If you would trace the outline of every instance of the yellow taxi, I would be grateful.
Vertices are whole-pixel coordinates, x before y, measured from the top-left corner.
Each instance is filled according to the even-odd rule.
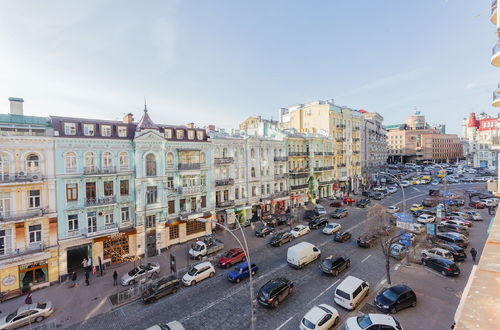
[[[430,181],[432,180],[430,176],[424,175],[426,176],[420,176],[422,177],[419,179],[423,180],[431,182]]]
[[[411,185],[417,185],[421,182],[417,179],[413,179],[409,181]]]
[[[418,210],[424,209],[424,206],[420,204],[412,204],[411,209],[410,207],[410,211],[414,212]]]

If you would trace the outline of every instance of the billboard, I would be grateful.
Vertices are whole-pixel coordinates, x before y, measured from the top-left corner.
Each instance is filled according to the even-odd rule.
[[[412,229],[413,217],[411,214],[403,213],[404,212],[399,212],[394,214],[395,215],[397,219],[396,224],[397,227],[400,228],[407,230],[411,230]]]

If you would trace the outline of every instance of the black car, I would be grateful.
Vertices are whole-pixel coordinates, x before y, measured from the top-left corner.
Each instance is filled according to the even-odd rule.
[[[343,243],[344,242],[352,238],[352,234],[348,232],[337,232],[334,237],[334,241]]]
[[[262,227],[258,229],[255,231],[255,235],[259,237],[263,237],[268,235],[274,232],[275,230],[276,229],[270,226],[262,226]]]
[[[306,210],[304,214],[304,219],[307,220],[312,219],[318,216],[319,214],[315,211],[317,210]]]
[[[455,262],[456,261],[461,261],[466,260],[467,256],[463,248],[462,248],[457,245],[450,243],[444,244],[446,243],[443,243],[439,245],[439,246],[450,251],[452,254]]]
[[[363,208],[364,208],[372,203],[371,202],[369,199],[363,199],[361,200],[356,203],[356,207]]]
[[[405,285],[397,285],[386,289],[376,296],[374,302],[377,308],[381,311],[385,313],[389,313],[393,314],[400,310],[410,307],[415,307],[417,303],[417,299],[415,294],[411,288]]]
[[[151,285],[143,292],[142,297],[142,301],[147,304],[152,303],[165,296],[169,294],[175,293],[179,290],[180,286],[180,281],[174,275],[170,275],[160,279]]]
[[[293,240],[293,235],[289,232],[284,232],[276,234],[272,237],[269,243],[270,245],[275,247],[280,246],[284,244]]]
[[[422,258],[422,264],[441,273],[442,275],[447,276],[457,276],[460,274],[460,270],[454,261],[442,258]]]
[[[276,278],[269,281],[260,288],[257,297],[257,301],[262,305],[267,307],[271,307],[275,308],[280,303],[289,295],[293,292],[293,282],[283,277],[279,277],[281,278]]]
[[[350,260],[349,258],[339,257],[335,257],[332,255],[330,255],[321,262],[319,266],[320,270],[328,274],[338,276],[340,272],[344,271],[345,270],[350,267]]]
[[[317,229],[321,227],[325,227],[328,223],[328,222],[325,218],[321,217],[317,217],[311,220],[310,220],[308,225],[310,229]]]
[[[346,208],[340,208],[335,210],[329,215],[333,218],[337,218],[337,219],[345,217],[347,217],[349,213]]]
[[[357,244],[359,247],[370,248],[375,244],[377,240],[377,236],[376,236],[372,234],[364,234],[357,238]]]

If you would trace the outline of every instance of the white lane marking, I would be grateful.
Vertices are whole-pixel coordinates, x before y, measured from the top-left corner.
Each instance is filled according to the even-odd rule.
[[[92,317],[96,315],[97,311],[105,304],[107,300],[107,296],[106,298],[104,298],[90,311],[84,319],[86,321]]]
[[[422,191],[418,189],[419,188],[413,187],[412,187],[415,191],[420,192]]]
[[[285,326],[289,321],[293,319],[293,316],[288,319],[277,328],[275,329],[278,330]]]
[[[311,303],[316,300],[316,299],[320,297],[330,289],[341,280],[339,279],[337,280],[332,284],[324,290],[318,295],[309,302]]]
[[[379,285],[384,285],[387,281],[387,279],[383,279],[380,283]]]
[[[369,255],[362,260],[361,263],[365,262],[365,261],[371,257],[372,255],[371,254]]]

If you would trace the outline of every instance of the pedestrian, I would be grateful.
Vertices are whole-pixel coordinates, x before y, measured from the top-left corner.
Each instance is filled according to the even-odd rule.
[[[87,267],[87,270],[85,272],[85,282],[88,287],[90,283],[89,284],[90,271]]]
[[[470,252],[473,260],[475,263],[476,261],[477,250],[474,248],[472,248]]]
[[[75,272],[73,272],[71,278],[72,283],[73,283],[72,287],[76,287],[78,285],[77,280],[77,273]]]
[[[88,262],[86,258],[85,257],[81,263],[84,270],[85,269],[86,269],[88,265]]]
[[[117,281],[118,275],[116,271],[116,269],[113,274],[113,285],[116,286],[117,286]]]
[[[31,290],[29,291],[28,292],[25,300],[25,304],[28,305],[32,304],[32,294]]]

